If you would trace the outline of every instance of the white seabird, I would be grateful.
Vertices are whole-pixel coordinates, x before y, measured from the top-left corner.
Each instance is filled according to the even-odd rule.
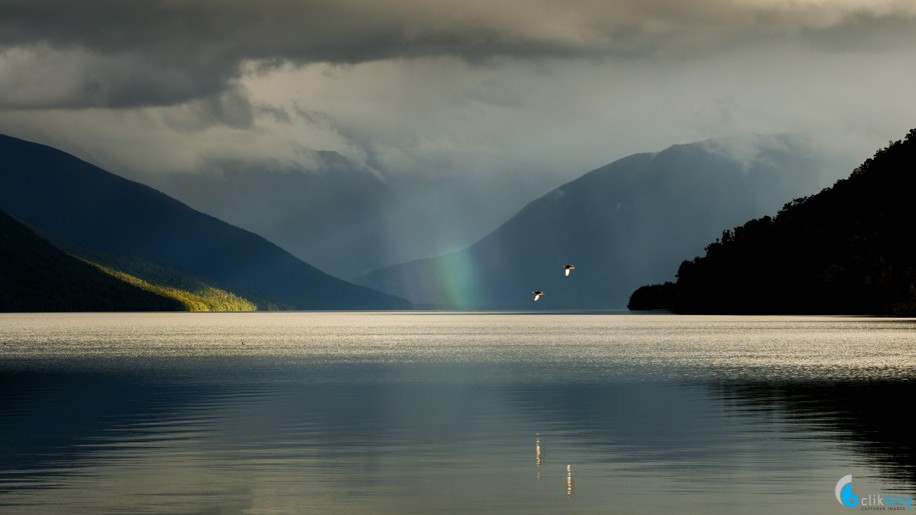
[[[532,292],[534,295],[533,301],[538,301],[540,297],[544,295],[544,292],[542,291],[532,291]]]
[[[565,277],[569,277],[571,271],[575,269],[575,265],[570,264],[566,264],[564,265],[563,265],[565,273]]]

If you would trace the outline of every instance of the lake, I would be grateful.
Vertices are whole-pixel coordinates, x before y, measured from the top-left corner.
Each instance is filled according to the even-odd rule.
[[[0,314],[0,513],[18,513],[843,513],[835,491],[839,479],[849,474],[861,508],[911,508],[916,489],[916,453],[910,417],[916,392],[916,323],[905,319],[802,317],[704,317],[604,314],[368,313],[285,313],[229,314]]]

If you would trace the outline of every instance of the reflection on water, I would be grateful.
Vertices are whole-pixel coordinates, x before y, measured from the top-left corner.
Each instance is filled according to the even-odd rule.
[[[712,395],[722,400],[733,411],[743,417],[760,420],[778,418],[792,424],[800,436],[830,434],[841,448],[850,450],[886,478],[916,486],[916,442],[909,424],[912,398],[916,398],[916,384],[911,381],[879,381],[761,382],[714,383],[709,386]]]
[[[575,483],[572,474],[572,465],[567,463],[566,470],[566,492],[568,497],[571,497],[575,495]]]
[[[538,480],[541,480],[541,468],[545,462],[545,456],[543,447],[540,439],[540,435],[539,433],[536,434],[535,453],[535,460],[537,467],[537,474],[536,476]]]
[[[853,474],[856,492],[913,494],[916,483],[916,452],[905,421],[916,378],[916,336],[910,321],[865,319],[394,314],[300,314],[196,315],[0,315],[0,511],[79,513],[188,512],[457,513],[502,511],[532,513],[582,512],[771,513],[836,513],[834,487],[840,476]],[[531,469],[531,434],[535,434],[535,475]]]

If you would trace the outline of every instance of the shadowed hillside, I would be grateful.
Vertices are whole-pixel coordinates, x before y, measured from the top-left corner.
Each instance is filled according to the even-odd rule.
[[[121,178],[67,154],[48,147],[0,135],[0,208],[38,229],[49,238],[85,253],[136,258],[196,277],[210,285],[257,301],[263,305],[277,305],[300,309],[388,309],[409,307],[404,300],[345,282],[321,272],[259,236],[203,214],[149,187]]]
[[[394,244],[386,228],[390,224],[384,215],[386,206],[396,205],[398,201],[388,184],[365,169],[352,164],[334,152],[322,152],[317,155],[317,170],[307,170],[268,162],[257,168],[249,168],[239,163],[223,162],[217,171],[210,169],[193,173],[149,174],[142,181],[201,211],[265,237],[300,258],[338,277],[348,278],[385,264],[400,261],[387,256]]]
[[[71,256],[54,247],[27,227],[0,211],[0,311],[172,311],[184,309],[180,302],[152,293],[126,283],[99,270],[94,266]]]
[[[839,313],[902,315],[916,315],[916,247],[910,241],[916,210],[916,128],[902,141],[893,142],[859,167],[848,177],[815,195],[797,199],[785,205],[775,217],[765,216],[723,233],[721,238],[707,246],[705,256],[682,262],[678,270],[676,282],[643,287],[632,293],[630,309],[667,309],[687,313]]]

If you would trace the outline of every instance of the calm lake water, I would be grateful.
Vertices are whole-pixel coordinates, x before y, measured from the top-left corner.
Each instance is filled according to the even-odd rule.
[[[910,417],[916,392],[916,323],[908,319],[395,313],[298,313],[186,314],[0,314],[0,513],[10,513],[844,513],[834,494],[838,479],[851,473],[856,495],[905,499],[916,495],[916,453]]]

